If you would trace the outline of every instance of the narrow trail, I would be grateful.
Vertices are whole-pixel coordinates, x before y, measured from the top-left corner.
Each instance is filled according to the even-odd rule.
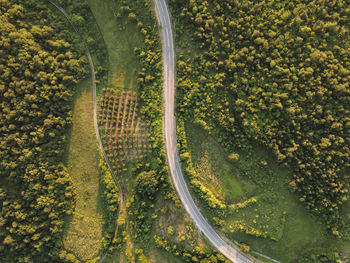
[[[100,150],[101,150],[105,161],[115,182],[119,189],[119,193],[120,201],[118,208],[117,215],[115,222],[115,227],[113,237],[115,236],[117,229],[117,223],[120,213],[120,208],[123,204],[123,196],[122,189],[112,168],[112,166],[108,158],[103,146],[98,127],[97,114],[96,85],[96,81],[95,70],[91,54],[88,47],[87,43],[82,35],[75,26],[72,21],[68,13],[61,7],[51,0],[47,0],[62,13],[71,25],[74,30],[79,36],[81,41],[84,45],[90,68],[93,90],[93,100],[94,110],[93,115],[94,123],[94,127]],[[106,250],[102,255],[99,261],[99,263],[103,262],[107,254],[112,241],[111,241]]]

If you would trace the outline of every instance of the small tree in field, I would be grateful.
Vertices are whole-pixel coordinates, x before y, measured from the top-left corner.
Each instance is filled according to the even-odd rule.
[[[250,250],[250,246],[244,243],[241,243],[240,246],[240,248],[243,252],[248,253]]]

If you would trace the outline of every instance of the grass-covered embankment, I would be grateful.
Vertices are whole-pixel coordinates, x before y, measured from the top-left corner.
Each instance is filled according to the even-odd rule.
[[[76,206],[73,214],[68,221],[64,243],[65,248],[73,253],[79,259],[84,261],[95,257],[99,254],[101,246],[103,221],[100,204],[99,189],[99,173],[98,166],[99,150],[93,123],[93,111],[92,88],[90,80],[85,80],[79,84],[73,111],[72,123],[73,123],[70,137],[68,154],[67,159],[67,166],[76,190]]]

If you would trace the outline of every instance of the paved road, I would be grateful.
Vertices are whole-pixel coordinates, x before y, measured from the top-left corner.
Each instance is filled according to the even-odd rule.
[[[93,99],[94,113],[93,111],[94,127],[99,146],[105,160],[112,176],[115,182],[119,189],[120,202],[118,207],[117,216],[115,220],[115,225],[113,237],[114,237],[118,228],[117,222],[120,214],[120,208],[123,203],[123,198],[122,189],[113,171],[112,166],[107,156],[102,143],[98,127],[97,114],[96,88],[96,79],[94,66],[92,58],[87,44],[84,38],[79,31],[75,26],[72,21],[68,13],[61,7],[52,0],[47,0],[62,13],[71,25],[74,30],[79,36],[81,40],[84,45],[90,68],[93,90]],[[103,262],[108,252],[109,252],[109,248],[112,242],[112,239],[111,242],[103,253],[99,261],[99,263]]]
[[[184,207],[198,228],[207,238],[211,242],[213,246],[230,260],[236,263],[246,263],[254,262],[252,258],[242,254],[237,247],[231,246],[221,238],[209,224],[203,216],[194,202],[190,194],[182,173],[178,153],[176,137],[176,122],[174,112],[175,88],[175,70],[173,36],[169,14],[165,0],[155,0],[157,16],[160,23],[163,49],[163,74],[164,80],[163,84],[164,92],[164,107],[165,113],[163,131],[165,137],[166,149],[168,163],[172,178],[173,183]]]
[[[205,235],[215,248],[233,262],[238,263],[251,263],[253,260],[240,253],[237,248],[229,245],[220,237],[204,218],[195,204],[190,194],[182,174],[176,143],[176,124],[174,112],[175,88],[175,69],[173,39],[172,30],[168,11],[165,0],[155,0],[157,13],[161,26],[161,32],[163,41],[164,87],[164,96],[165,118],[163,130],[165,137],[168,162],[173,182],[180,198],[185,208],[200,231]],[[51,0],[47,0],[52,4],[64,15],[71,24],[73,28],[79,35],[85,47],[87,57],[90,65],[93,88],[94,116],[94,125],[97,139],[105,160],[114,179],[120,190],[120,206],[123,201],[123,197],[121,189],[104,149],[100,136],[98,128],[97,117],[96,84],[95,72],[93,62],[86,42],[80,33],[74,25],[66,11]],[[106,255],[106,251],[99,261],[102,262]]]

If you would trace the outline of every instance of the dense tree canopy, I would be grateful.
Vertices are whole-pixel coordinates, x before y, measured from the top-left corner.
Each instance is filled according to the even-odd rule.
[[[85,72],[82,66],[83,60],[77,58],[70,50],[70,44],[63,40],[56,37],[54,29],[42,23],[38,24],[30,24],[25,22],[26,10],[20,5],[14,4],[6,0],[0,0],[0,7],[0,178],[4,185],[0,191],[0,257],[7,262],[51,262],[56,259],[57,251],[57,242],[62,231],[64,216],[72,212],[74,193],[70,178],[61,162],[66,138],[65,134],[70,123],[72,93],[77,80]]]
[[[148,198],[153,199],[154,194],[156,193],[158,189],[157,188],[159,183],[156,177],[156,171],[151,170],[153,171],[144,171],[138,174],[137,178],[136,179],[137,191],[141,194]]]
[[[189,119],[194,120],[210,131],[213,127],[221,129],[221,138],[229,149],[234,141],[243,149],[246,140],[258,141],[273,150],[279,161],[288,165],[295,171],[290,183],[291,188],[298,192],[301,200],[313,211],[323,215],[335,235],[343,235],[333,224],[341,225],[339,213],[341,205],[348,199],[348,178],[350,159],[350,115],[350,78],[349,25],[350,9],[346,1],[293,1],[275,0],[253,1],[240,0],[218,1],[172,0],[172,4],[178,29],[177,34],[190,34],[189,42],[179,44],[192,52],[181,51],[178,62],[179,111]]]

